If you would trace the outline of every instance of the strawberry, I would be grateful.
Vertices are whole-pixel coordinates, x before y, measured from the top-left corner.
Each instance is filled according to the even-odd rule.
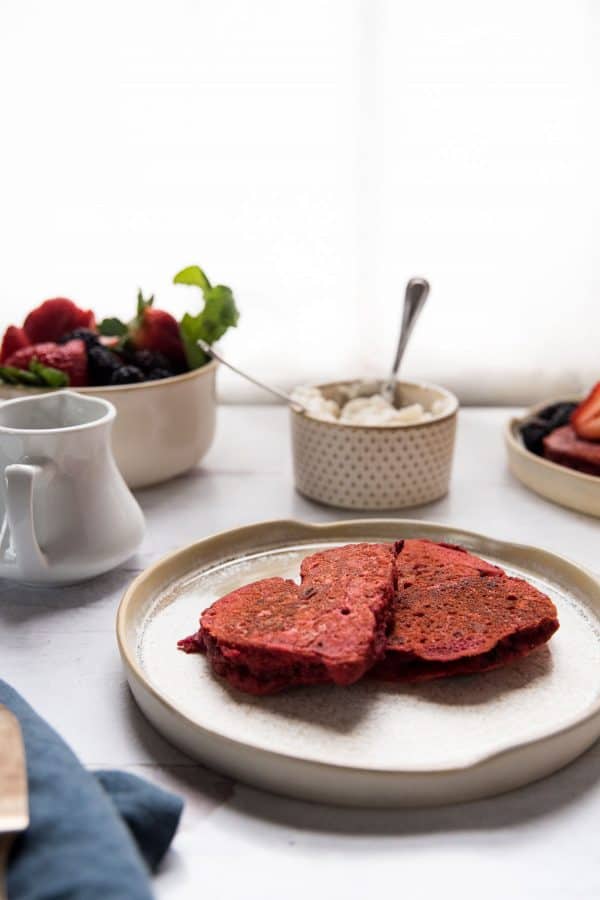
[[[69,332],[79,328],[95,329],[95,316],[91,310],[82,310],[71,300],[64,298],[54,298],[44,302],[30,313],[26,318],[23,326],[30,343],[53,342]]]
[[[61,345],[51,342],[38,343],[21,349],[11,355],[6,361],[6,366],[27,370],[31,361],[35,359],[43,365],[63,372],[69,377],[69,385],[74,387],[88,385],[88,368],[86,348],[83,340],[75,339]]]
[[[28,337],[23,329],[15,326],[9,326],[4,335],[0,351],[0,363],[4,364],[8,357],[30,344]]]
[[[138,293],[138,309],[136,318],[129,325],[129,339],[132,346],[137,350],[147,350],[163,354],[181,370],[186,368],[186,361],[184,347],[181,337],[179,325],[173,316],[168,312],[153,308],[153,296],[147,300],[143,299],[141,292]]]
[[[583,439],[593,441],[600,441],[600,381],[592,389],[590,393],[574,411],[571,417],[571,423],[577,435]]]

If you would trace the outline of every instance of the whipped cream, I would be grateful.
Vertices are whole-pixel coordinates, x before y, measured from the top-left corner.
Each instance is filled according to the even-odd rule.
[[[448,407],[448,401],[444,399],[435,400],[430,409],[426,409],[421,403],[416,403],[397,408],[388,402],[378,391],[378,385],[373,382],[357,382],[336,389],[340,400],[327,399],[319,388],[308,386],[297,387],[292,393],[292,399],[304,406],[309,416],[324,421],[363,426],[391,426],[417,424],[429,421],[444,414]]]

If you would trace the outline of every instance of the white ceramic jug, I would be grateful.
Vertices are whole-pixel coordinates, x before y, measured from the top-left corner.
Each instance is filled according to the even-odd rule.
[[[116,467],[110,446],[110,433],[116,411],[110,402],[64,390],[5,402],[0,407],[0,471],[1,475],[0,514],[2,521],[0,536],[0,576],[32,584],[66,584],[86,579],[115,567],[131,556],[142,540],[144,529],[143,514]]]

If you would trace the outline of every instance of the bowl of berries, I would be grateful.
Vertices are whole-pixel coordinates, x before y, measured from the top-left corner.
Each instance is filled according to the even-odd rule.
[[[507,426],[505,437],[510,469],[524,484],[539,494],[557,503],[587,514],[600,516],[600,381],[583,400],[575,398],[562,398],[542,403],[528,410],[524,416],[512,419]]]
[[[66,388],[109,400],[117,410],[112,437],[113,453],[128,486],[138,488],[162,482],[195,466],[208,450],[214,437],[216,421],[215,379],[217,363],[208,358],[197,345],[198,338],[212,344],[239,320],[232,291],[224,285],[212,285],[198,266],[190,266],[175,275],[175,283],[200,287],[204,303],[198,313],[186,313],[180,321],[139,292],[135,314],[128,323],[112,316],[99,321],[94,313],[65,298],[48,299],[29,313],[21,326],[8,326],[0,350],[0,400]]]

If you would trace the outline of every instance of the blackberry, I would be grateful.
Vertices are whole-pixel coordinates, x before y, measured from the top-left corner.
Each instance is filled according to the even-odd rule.
[[[529,420],[521,426],[520,430],[522,438],[526,448],[531,452],[537,455],[542,455],[543,449],[543,438],[547,436],[551,430],[548,423],[542,419],[537,417]]]
[[[143,349],[128,352],[127,356],[128,362],[136,366],[146,373],[156,369],[166,370],[170,370],[170,363],[163,353]]]
[[[547,406],[539,410],[536,417],[541,419],[547,421],[551,420],[556,413],[560,410],[560,408],[568,404],[563,404],[562,402],[558,402]]]
[[[110,382],[112,385],[123,384],[137,383],[144,380],[144,375],[139,367],[131,365],[121,365],[113,371]]]
[[[74,339],[78,339],[83,340],[88,350],[91,348],[99,345],[99,335],[95,332],[85,328],[78,328],[63,335],[58,339],[57,344],[63,344]]]
[[[103,385],[110,384],[113,375],[115,371],[122,367],[122,360],[112,351],[98,344],[88,348],[87,356],[88,360],[88,374],[91,385]]]
[[[550,406],[540,412],[540,417],[547,421],[549,430],[552,431],[569,423],[571,416],[577,405],[576,403],[561,402]]]
[[[520,432],[526,448],[537,455],[543,455],[543,439],[556,429],[569,423],[571,415],[578,404],[565,402],[559,402],[544,408],[535,416],[527,420],[521,427]]]
[[[166,378],[173,377],[173,373],[167,369],[161,368],[157,368],[151,370],[146,376],[147,380],[157,380]]]

